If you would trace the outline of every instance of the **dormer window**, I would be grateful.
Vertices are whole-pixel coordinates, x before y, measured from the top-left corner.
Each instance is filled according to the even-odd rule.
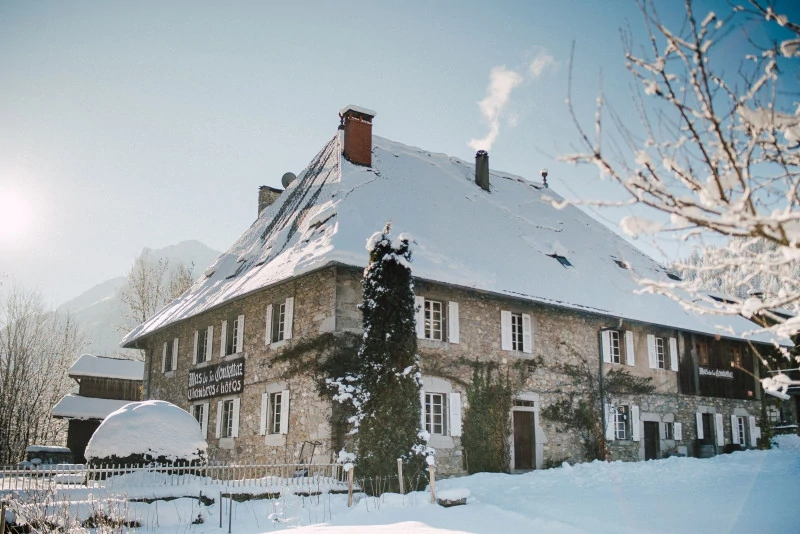
[[[566,257],[556,254],[547,255],[557,260],[560,264],[566,268],[567,267],[572,267],[572,265]]]

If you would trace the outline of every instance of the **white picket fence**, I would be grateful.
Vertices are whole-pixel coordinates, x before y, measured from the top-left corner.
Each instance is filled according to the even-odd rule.
[[[21,469],[17,466],[0,466],[0,490],[33,490],[67,486],[96,488],[155,487],[195,485],[223,485],[230,488],[250,488],[266,490],[273,488],[324,487],[325,491],[347,489],[346,475],[339,464],[211,464],[199,466],[130,465],[115,466],[109,465],[90,466],[78,464],[54,465],[40,465],[35,469]]]

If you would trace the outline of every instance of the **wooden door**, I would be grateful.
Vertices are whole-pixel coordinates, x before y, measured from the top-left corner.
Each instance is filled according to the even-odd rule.
[[[660,438],[658,425],[660,423],[644,421],[645,460],[658,459],[659,455],[659,444]]]
[[[534,420],[534,413],[525,411],[513,411],[514,438],[514,465],[515,469],[534,469],[534,436],[533,432]]]

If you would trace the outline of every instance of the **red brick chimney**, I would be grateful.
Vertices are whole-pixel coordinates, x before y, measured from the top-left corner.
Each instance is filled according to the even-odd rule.
[[[351,162],[358,165],[371,166],[372,136],[372,120],[376,114],[374,111],[356,106],[350,105],[342,109],[339,113],[341,120],[341,124],[340,128],[344,130],[344,156]]]

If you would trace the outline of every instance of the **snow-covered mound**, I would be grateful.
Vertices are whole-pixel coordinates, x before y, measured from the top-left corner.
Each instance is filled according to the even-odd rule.
[[[98,428],[87,445],[85,456],[89,461],[107,458],[125,458],[141,455],[144,461],[174,462],[178,460],[191,462],[200,461],[204,458],[207,445],[201,434],[200,426],[192,415],[171,403],[163,401],[150,400],[129,403],[108,416]]]
[[[800,453],[800,436],[796,435],[778,435],[773,438],[773,441],[778,448],[785,451]]]

